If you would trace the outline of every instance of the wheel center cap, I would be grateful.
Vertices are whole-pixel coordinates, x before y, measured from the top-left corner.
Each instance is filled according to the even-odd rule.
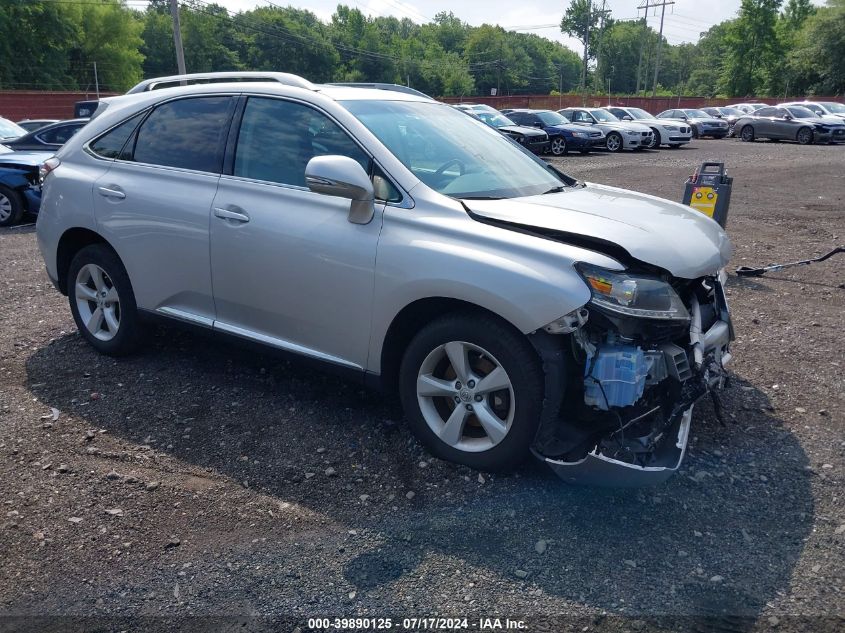
[[[460,399],[464,402],[470,402],[472,399],[472,394],[470,390],[468,389],[462,389],[459,393],[459,395]]]

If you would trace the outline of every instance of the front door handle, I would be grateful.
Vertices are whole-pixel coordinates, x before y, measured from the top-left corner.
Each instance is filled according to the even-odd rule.
[[[216,217],[226,220],[230,220],[242,223],[246,223],[250,221],[250,217],[245,212],[239,211],[234,211],[229,209],[214,207],[214,213]]]
[[[108,187],[102,186],[98,188],[98,192],[103,196],[109,198],[122,199],[126,199],[126,194],[115,186]]]

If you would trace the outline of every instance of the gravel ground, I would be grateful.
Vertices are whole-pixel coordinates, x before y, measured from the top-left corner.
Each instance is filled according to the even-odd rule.
[[[682,473],[661,487],[639,490],[571,488],[532,464],[512,476],[491,476],[431,459],[411,438],[394,403],[300,364],[245,351],[178,329],[157,329],[143,354],[119,361],[96,355],[77,335],[66,302],[46,280],[32,227],[0,231],[0,574],[0,630],[113,630],[190,630],[307,630],[305,618],[317,616],[467,617],[471,629],[479,617],[522,618],[530,630],[819,631],[845,626],[845,537],[842,319],[845,302],[845,257],[748,281],[731,276],[728,288],[736,326],[732,387],[725,394],[727,425],[718,424],[709,402],[696,408],[691,448]],[[696,141],[686,149],[618,155],[573,156],[554,161],[573,176],[680,200],[683,179],[703,160],[725,160],[735,179],[729,228],[736,250],[732,267],[804,259],[844,243],[845,147],[723,141]],[[186,616],[230,616],[235,619],[198,620]],[[37,619],[33,616],[78,616],[82,619]]]

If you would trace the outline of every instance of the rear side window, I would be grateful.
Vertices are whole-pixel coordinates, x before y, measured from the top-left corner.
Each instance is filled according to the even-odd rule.
[[[305,168],[310,159],[322,155],[340,155],[352,158],[360,163],[365,170],[369,170],[369,158],[351,138],[339,126],[326,116],[313,108],[297,103],[278,99],[251,97],[244,111],[238,138],[233,171],[235,176],[271,182],[305,187]]]
[[[134,131],[145,112],[142,112],[125,121],[90,143],[89,148],[91,151],[101,157],[111,159],[118,158],[124,146]]]
[[[215,96],[184,99],[165,103],[157,107],[141,125],[136,136],[130,160],[142,163],[216,173],[221,171],[223,148],[228,131],[234,100],[228,96]]]

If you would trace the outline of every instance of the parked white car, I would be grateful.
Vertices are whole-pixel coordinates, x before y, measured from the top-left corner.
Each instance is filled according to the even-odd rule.
[[[828,120],[836,119],[838,123],[845,121],[845,105],[835,102],[807,101],[795,101],[779,104],[778,107],[801,106],[811,110],[817,116]]]
[[[606,146],[609,152],[618,152],[624,149],[639,150],[645,149],[651,146],[653,142],[653,133],[650,127],[632,122],[622,121],[606,110],[601,108],[583,108],[571,107],[557,111],[573,123],[587,127],[592,127],[602,130],[606,136]]]
[[[400,396],[410,428],[434,456],[483,470],[510,470],[533,453],[567,480],[634,485],[664,480],[678,468],[685,453],[694,403],[724,383],[733,333],[720,275],[733,251],[720,224],[685,205],[632,191],[578,181],[522,149],[479,120],[426,97],[399,91],[313,84],[298,76],[278,74],[278,82],[209,83],[153,90],[114,98],[42,168],[43,195],[36,236],[50,279],[65,296],[81,337],[104,355],[128,354],[142,344],[146,317],[170,319],[230,338],[302,356]]]
[[[692,130],[690,126],[684,123],[667,121],[658,119],[643,109],[632,107],[611,106],[604,109],[623,121],[632,121],[649,127],[653,133],[652,143],[648,148],[656,149],[665,144],[672,148],[676,148],[691,141],[692,137]]]

